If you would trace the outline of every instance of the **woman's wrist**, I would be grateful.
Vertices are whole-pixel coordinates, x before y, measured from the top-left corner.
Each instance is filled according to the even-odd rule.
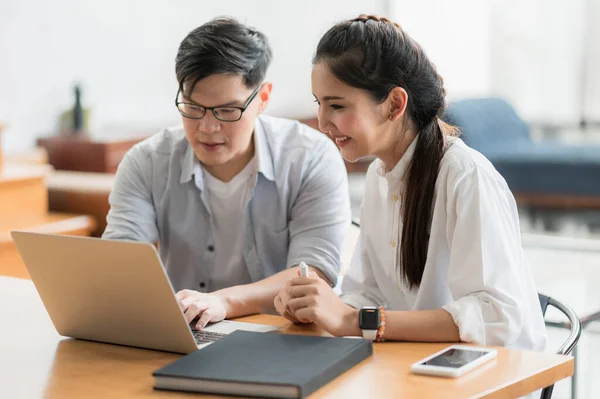
[[[359,326],[359,310],[347,305],[346,306],[346,310],[342,318],[342,324],[340,332],[335,335],[342,336],[362,336],[362,332]]]

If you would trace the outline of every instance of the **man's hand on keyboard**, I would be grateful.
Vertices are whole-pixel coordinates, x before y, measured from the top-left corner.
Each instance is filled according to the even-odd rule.
[[[226,316],[226,304],[224,299],[218,295],[202,293],[196,291],[184,289],[178,292],[176,297],[188,323],[191,323],[194,318],[198,317],[198,321],[194,327],[199,330],[203,329],[209,322],[217,322],[223,320]]]

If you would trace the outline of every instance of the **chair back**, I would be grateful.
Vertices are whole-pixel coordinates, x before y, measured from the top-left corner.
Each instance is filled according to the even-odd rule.
[[[574,311],[569,307],[561,302],[542,294],[538,294],[539,299],[542,312],[544,316],[549,305],[557,309],[561,312],[568,318],[570,326],[570,335],[557,352],[557,354],[566,355],[570,354],[576,346],[579,340],[581,333],[581,325],[580,320]],[[542,390],[541,399],[551,399],[554,385],[550,385]]]

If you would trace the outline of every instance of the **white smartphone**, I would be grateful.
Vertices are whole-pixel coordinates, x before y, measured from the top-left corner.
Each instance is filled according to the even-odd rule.
[[[413,373],[447,377],[459,377],[472,370],[482,364],[493,359],[497,356],[497,350],[492,348],[479,347],[462,345],[452,345],[430,356],[415,363],[410,367]]]

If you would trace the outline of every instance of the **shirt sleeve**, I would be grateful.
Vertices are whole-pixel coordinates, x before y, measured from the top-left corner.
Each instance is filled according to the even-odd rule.
[[[374,165],[371,165],[366,175],[363,201],[361,205],[361,230],[350,266],[341,284],[341,297],[345,303],[357,309],[367,306],[386,306],[384,296],[376,280],[370,256],[368,231],[373,231],[374,226],[370,226],[371,220],[367,212],[371,207],[376,205],[370,203],[370,196],[366,194],[377,189],[371,183],[378,180],[376,179]]]
[[[108,239],[130,240],[154,243],[158,241],[158,231],[156,221],[156,213],[152,198],[151,179],[152,167],[149,156],[137,145],[128,152],[119,165],[112,190],[109,196],[110,209],[107,218],[107,226],[102,237]]]
[[[385,302],[376,282],[368,255],[368,251],[362,249],[366,247],[366,242],[367,237],[361,233],[348,271],[344,277],[341,286],[341,290],[342,294],[340,296],[345,303],[356,309],[360,309],[366,306],[386,306]]]
[[[344,240],[350,225],[350,203],[346,168],[339,153],[331,141],[327,140],[322,143],[322,150],[315,153],[308,162],[299,193],[292,207],[289,225],[290,239],[288,254],[288,267],[296,266],[302,261],[319,269],[335,285],[339,274],[341,262],[341,254]]]
[[[453,301],[442,308],[450,313],[459,329],[461,341],[488,345],[509,345],[517,339],[521,331],[524,314],[518,303],[527,300],[524,267],[517,211],[514,199],[505,182],[499,175],[474,166],[468,170],[463,171],[448,190],[448,223],[447,234],[450,247],[450,260],[448,281]]]

